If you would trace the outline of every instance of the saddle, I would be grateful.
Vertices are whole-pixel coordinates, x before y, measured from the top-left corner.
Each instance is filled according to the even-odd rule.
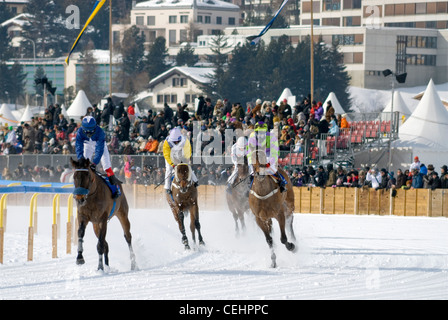
[[[119,197],[122,193],[121,192],[121,188],[117,185],[110,183],[109,178],[107,175],[103,175],[96,171],[95,170],[96,175],[103,179],[103,180],[109,188],[112,193],[112,197],[115,198]]]

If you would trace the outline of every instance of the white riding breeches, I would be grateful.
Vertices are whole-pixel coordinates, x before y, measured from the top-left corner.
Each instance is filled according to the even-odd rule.
[[[92,162],[94,154],[97,141],[87,140],[85,141],[84,142],[84,157]],[[111,168],[111,164],[110,157],[108,149],[106,142],[103,143],[105,144],[103,154],[101,158],[101,164],[104,170]]]

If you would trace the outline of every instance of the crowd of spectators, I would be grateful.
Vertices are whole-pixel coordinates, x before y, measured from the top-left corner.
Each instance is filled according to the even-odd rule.
[[[348,169],[340,166],[335,169],[332,164],[327,164],[326,168],[321,165],[315,170],[312,165],[301,170],[293,169],[291,178],[293,186],[313,186],[325,188],[328,187],[364,187],[373,188],[377,190],[383,189],[387,190],[394,189],[420,189],[422,188],[435,190],[439,188],[448,189],[448,167],[444,164],[440,169],[440,174],[436,171],[434,166],[431,164],[426,165],[420,162],[418,157],[414,157],[414,161],[408,169],[397,169],[396,174],[392,171],[390,172],[385,168],[380,169],[367,167],[359,170],[355,169],[346,170]]]
[[[162,154],[163,141],[173,127],[180,127],[185,135],[192,139],[193,123],[198,120],[205,135],[209,128],[221,132],[223,151],[226,155],[224,133],[226,129],[251,129],[259,121],[267,122],[269,130],[278,130],[279,149],[285,151],[301,152],[305,139],[318,138],[322,134],[338,135],[340,129],[349,127],[344,114],[336,114],[331,102],[324,108],[321,102],[311,101],[308,96],[291,107],[285,98],[278,106],[276,101],[268,101],[256,100],[255,104],[247,103],[244,108],[242,104],[219,99],[213,104],[211,99],[200,96],[197,110],[186,104],[177,103],[175,110],[165,102],[163,110],[155,111],[151,109],[136,115],[135,105],[130,105],[126,108],[122,102],[114,104],[110,98],[100,111],[96,104],[88,108],[86,114],[95,117],[96,121],[107,132],[107,143],[111,155],[125,155],[121,166],[114,169],[115,173],[128,183],[151,184],[160,184],[164,177],[164,168],[139,167],[131,163],[133,155]],[[338,167],[335,171],[331,163],[325,169],[322,165],[315,169],[311,166],[289,171],[294,186],[345,187],[357,187],[368,186],[377,189],[402,188],[448,188],[448,178],[446,166],[442,167],[439,175],[431,165],[418,167],[414,164],[408,171],[397,170],[396,174],[385,169],[367,168],[359,170]],[[43,116],[33,117],[31,123],[21,123],[18,127],[3,126],[0,133],[1,155],[19,154],[74,154],[75,139],[81,118],[77,121],[64,117],[60,105],[54,104],[45,109]],[[50,166],[34,167],[20,165],[12,173],[5,167],[2,173],[2,179],[63,182],[71,169],[67,165],[54,168]],[[232,167],[215,166],[193,166],[201,184],[225,184]],[[202,143],[201,150],[205,148],[206,144],[212,142],[213,138]]]

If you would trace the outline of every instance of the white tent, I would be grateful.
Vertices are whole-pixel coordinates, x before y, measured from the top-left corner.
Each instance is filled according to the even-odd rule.
[[[279,104],[285,99],[287,99],[287,103],[291,106],[294,106],[296,102],[296,97],[293,95],[292,94],[289,88],[285,88],[277,101],[277,105],[281,105]]]
[[[332,105],[335,110],[335,114],[341,114],[341,115],[346,113],[344,109],[343,109],[334,92],[330,92],[330,93],[325,101],[324,101],[323,105],[324,113],[323,112],[324,116],[327,110],[327,102],[330,101],[331,101]],[[348,117],[347,120],[349,120]]]
[[[400,92],[396,91],[394,91],[393,109],[394,112],[398,112],[400,113],[400,117],[404,116],[405,120],[412,114],[411,110],[408,108],[402,97]],[[389,113],[393,110],[390,109],[392,108],[391,100],[386,106],[382,112],[385,113]]]
[[[29,105],[27,105],[19,121],[22,122],[31,122],[33,115],[33,113],[32,113]]]
[[[69,116],[67,112],[67,110],[64,104],[62,104],[61,107],[61,113],[63,114],[65,118],[69,118]]]
[[[7,124],[11,126],[16,126],[18,125],[18,121],[17,120],[9,108],[5,103],[3,103],[0,109],[0,122],[4,124]]]
[[[80,90],[69,108],[68,107],[67,113],[70,118],[77,118],[81,117],[85,115],[87,111],[87,108],[92,106],[83,90]]]
[[[444,106],[435,88],[433,81],[431,79],[420,102],[414,111],[405,123],[399,128],[399,142],[400,146],[423,147],[427,149],[444,150],[448,150],[448,141],[447,137],[448,127],[448,112]]]

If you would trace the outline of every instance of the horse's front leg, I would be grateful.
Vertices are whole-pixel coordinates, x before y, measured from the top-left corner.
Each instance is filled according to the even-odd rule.
[[[179,210],[177,213],[177,217],[176,219],[178,223],[180,232],[181,232],[182,236],[182,242],[184,245],[186,247],[184,248],[189,250],[190,248],[188,241],[188,239],[186,235],[184,221],[184,215],[183,211]],[[175,215],[176,217],[176,212]]]
[[[276,268],[277,264],[276,263],[276,255],[274,250],[273,241],[271,234],[272,228],[272,223],[271,219],[265,221],[258,217],[256,217],[256,220],[257,224],[262,230],[265,236],[266,240],[267,243],[271,251],[271,266],[272,268]]]
[[[109,266],[108,252],[109,252],[108,244],[105,239],[106,238],[107,228],[107,221],[104,222],[101,222],[97,224],[94,224],[94,229],[95,233],[97,236],[98,240],[97,247],[97,251],[99,256],[98,265],[98,270],[104,270],[103,259],[103,255],[104,257],[104,265]]]
[[[195,241],[195,230],[197,230],[199,243],[201,245],[205,245],[200,229],[201,229],[201,226],[199,220],[199,210],[197,205],[194,205],[190,210],[191,220],[190,224],[190,228],[192,233],[193,241]]]
[[[85,261],[82,254],[83,252],[83,240],[85,233],[85,229],[88,222],[86,222],[83,220],[82,219],[79,223],[78,230],[78,253],[77,257],[76,262],[77,265],[81,265],[85,263]]]
[[[293,251],[295,250],[295,246],[293,243],[289,242],[288,241],[285,229],[286,220],[285,218],[285,214],[282,210],[277,216],[277,220],[279,224],[281,235],[281,243],[283,243],[289,251]],[[290,223],[290,221],[287,222]]]

